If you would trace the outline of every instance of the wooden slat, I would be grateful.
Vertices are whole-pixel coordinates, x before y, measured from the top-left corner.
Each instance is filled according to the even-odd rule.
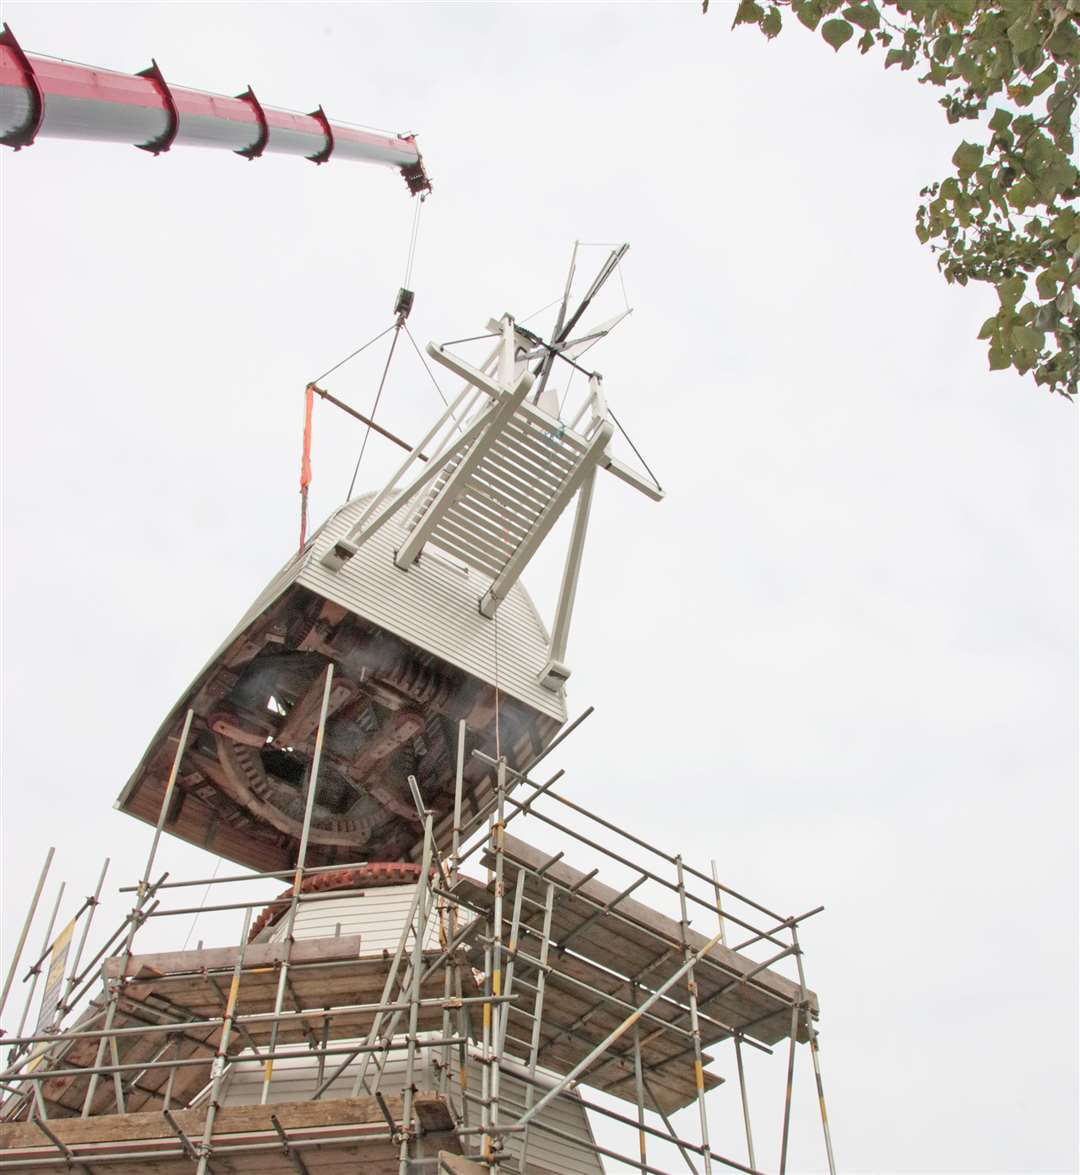
[[[512,421],[499,439],[535,462],[556,467],[561,474],[569,473],[576,461],[578,452],[567,449],[556,440],[552,440],[535,432],[525,421]]]
[[[513,490],[515,494],[527,501],[538,511],[545,509],[554,491],[536,480],[530,480],[520,467],[492,450],[486,454],[478,469],[481,476],[486,473],[499,478]]]
[[[174,1023],[182,1029],[184,1019],[214,1019],[222,1014],[221,990],[227,988],[238,948],[215,949],[132,956],[128,968],[129,979],[120,999],[115,1027],[132,1027],[147,1023]],[[361,935],[296,940],[290,981],[303,1010],[313,1011],[356,1004],[379,1005],[389,963],[383,956],[354,957]],[[276,998],[278,968],[261,964],[283,956],[284,943],[251,943],[244,961],[253,957],[258,964],[242,971],[237,1007],[241,1015],[273,1011]],[[220,1028],[186,1029],[180,1057],[198,1058],[204,1063],[175,1069],[174,1103],[181,1104],[206,1084]],[[90,1079],[86,1076],[58,1077],[42,1083],[44,1096],[59,1108],[78,1113]],[[163,1032],[116,1037],[120,1064],[148,1062],[167,1037]],[[90,1068],[95,1062],[99,1038],[89,1038],[58,1046],[57,1056],[46,1064],[55,1069]],[[157,1105],[169,1073],[168,1068],[148,1069],[128,1098],[128,1109]],[[332,1035],[338,1039],[365,1037],[373,1025],[374,1011],[357,1011],[333,1016]],[[310,1025],[318,1035],[324,1020],[316,1015],[281,1022],[277,1039],[281,1045],[307,1042]],[[260,1046],[269,1040],[273,1027],[269,1020],[246,1026],[246,1032],[233,1032],[231,1054],[247,1048],[249,1037]],[[443,1010],[435,1004],[419,1009],[420,1031],[441,1032]],[[93,1112],[101,1113],[113,1106],[113,1081],[104,1078],[98,1085]],[[443,972],[439,969],[423,984],[422,999],[438,1000],[444,995]],[[75,1026],[82,1031],[94,1031],[94,1007]],[[106,960],[106,971],[118,977],[122,959]],[[471,972],[465,971],[466,995],[478,994]],[[424,952],[429,962],[441,953],[434,949]],[[124,1073],[125,1083],[135,1074]],[[173,1059],[172,1050],[163,1059]]]
[[[139,978],[170,976],[211,971],[232,972],[240,952],[238,947],[225,947],[129,956],[125,967],[123,957],[112,957],[105,961],[106,975],[110,978]],[[285,942],[248,943],[244,953],[244,972],[263,967],[272,966],[289,958],[291,966],[337,962],[348,964],[357,961],[362,942],[361,934],[350,934],[336,937],[299,939],[293,944],[291,955]]]
[[[500,438],[493,443],[492,453],[496,454],[518,471],[522,477],[546,487],[549,492],[555,492],[565,479],[567,471],[560,465],[550,462],[544,467],[539,460],[523,453],[520,447],[508,444]]]
[[[761,971],[750,980],[718,996],[721,989],[757,966],[755,960],[717,945],[708,953],[710,961],[719,964],[723,972],[702,964],[695,969],[700,1008],[711,1016],[734,1027],[747,1026],[748,1035],[771,1045],[786,1037],[790,1028],[789,1001],[798,996],[797,984],[772,970]],[[640,972],[663,953],[666,945],[670,954],[645,975],[645,984],[655,988],[675,971],[683,960],[679,923],[628,897],[619,903],[615,913],[591,921],[587,932],[571,939],[571,953],[585,957],[605,970],[627,978]],[[581,882],[580,897],[562,896],[552,918],[552,940],[558,942],[595,915],[596,903],[603,905],[617,897],[619,892],[596,880],[584,881],[585,875],[559,861],[548,873],[552,878],[569,887]],[[526,861],[536,870],[549,856],[511,837],[506,837],[508,886],[517,872],[514,859]],[[691,950],[700,949],[708,940],[695,931],[687,932]],[[525,891],[534,902],[542,901],[542,893],[530,878]],[[490,907],[491,895],[484,891],[472,894],[469,900]],[[703,1033],[718,1035],[715,1027],[704,1022]],[[806,1040],[805,1024],[799,1024],[799,1040]],[[816,995],[809,993],[811,1011],[816,1011]],[[673,988],[672,997],[685,999]]]
[[[568,475],[576,462],[578,455],[525,429],[510,425],[504,433],[502,439],[506,445],[537,463],[545,463],[559,472],[561,476]]]
[[[502,542],[514,549],[520,544],[524,536],[516,529],[506,526],[500,528],[500,524],[476,511],[473,500],[467,503],[456,503],[449,513],[450,517],[482,534],[489,534],[501,538]]]
[[[454,518],[480,531],[485,532],[515,548],[528,533],[528,529],[515,515],[505,512],[501,515],[485,502],[480,501],[477,497],[470,495],[454,503],[447,512],[447,517]]]
[[[442,530],[486,553],[489,559],[501,565],[513,552],[517,544],[509,542],[504,538],[494,536],[489,532],[472,525],[460,515],[455,516],[449,510],[439,521],[432,535]]]
[[[465,500],[475,509],[483,509],[492,519],[499,522],[508,521],[520,530],[523,536],[529,532],[538,515],[528,511],[526,507],[506,494],[500,487],[486,481],[478,481],[474,479],[467,484],[468,495]]]
[[[430,541],[449,554],[459,559],[468,566],[480,571],[493,579],[499,574],[501,567],[495,564],[471,544],[467,545],[453,535],[445,533],[440,534],[437,529],[432,533]]]
[[[539,498],[547,499],[558,490],[565,480],[544,471],[540,471],[530,462],[524,462],[515,455],[495,444],[485,459],[504,471],[507,476],[514,478],[516,483],[524,484]]]
[[[529,430],[542,434],[554,434],[560,443],[579,456],[587,447],[587,441],[579,434],[565,427],[527,402],[520,405],[514,417],[514,422]]]
[[[520,483],[507,476],[503,468],[484,459],[473,471],[468,480],[473,483],[478,480],[492,487],[505,498],[507,507],[520,515],[530,524],[543,510],[547,497],[538,490],[531,492],[523,492]]]
[[[397,1144],[385,1139],[342,1141],[359,1133],[384,1134],[388,1129],[380,1106],[374,1097],[351,1097],[264,1105],[221,1105],[215,1120],[213,1140],[216,1147],[278,1140],[270,1115],[276,1117],[292,1141],[318,1144],[298,1149],[310,1171],[330,1175],[335,1171],[397,1172]],[[179,1146],[177,1137],[160,1112],[103,1115],[89,1118],[50,1118],[49,1129],[84,1162],[92,1164],[95,1156],[137,1153],[138,1158],[101,1164],[104,1169],[143,1174],[154,1172],[191,1172],[190,1159],[161,1157]],[[0,1170],[18,1170],[21,1163],[56,1155],[58,1171],[67,1169],[67,1162],[34,1123],[0,1123]],[[461,1153],[448,1103],[436,1094],[418,1092],[413,1104],[424,1133],[420,1148],[434,1154],[440,1150],[455,1156]],[[216,1173],[292,1171],[292,1165],[279,1147],[243,1155],[215,1154],[211,1165]],[[207,1109],[175,1110],[173,1118],[191,1141],[201,1140]],[[402,1122],[402,1097],[390,1094],[384,1101],[395,1123]]]
[[[489,1168],[463,1156],[444,1151],[440,1151],[438,1155],[441,1169],[447,1170],[453,1175],[488,1175]]]

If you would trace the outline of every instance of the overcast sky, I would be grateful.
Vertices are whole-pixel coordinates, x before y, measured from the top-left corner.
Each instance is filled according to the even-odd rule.
[[[3,15],[27,49],[134,72],[155,58],[170,80],[232,94],[251,84],[262,101],[418,134],[436,187],[421,220],[411,327],[419,341],[472,335],[504,309],[523,317],[559,294],[572,240],[632,242],[624,277],[635,315],[593,354],[610,400],[669,492],[658,506],[610,478],[600,484],[570,648],[572,712],[598,707],[561,756],[570,793],[702,864],[715,856],[725,880],[788,912],[827,906],[804,930],[809,982],[820,993],[823,1067],[840,1168],[884,1172],[1061,1172],[1077,1170],[1077,409],[1009,373],[990,374],[977,332],[993,294],[946,287],[911,229],[920,186],[944,173],[959,136],[915,79],[827,46],[798,26],[769,46],[716,1],[707,19],[695,5],[378,6],[5,4]],[[54,843],[71,914],[111,854],[111,890],[139,875],[149,834],[110,806],[165,712],[295,544],[302,386],[390,322],[415,206],[392,170],[184,149],[156,159],[130,148],[44,141],[3,157],[3,956],[6,965],[44,849]],[[361,437],[356,425],[320,405],[315,422],[313,517],[340,503]],[[396,360],[379,417],[412,437],[440,405],[413,355]],[[776,1164],[784,1057],[753,1061],[761,1161]],[[808,1057],[801,1055],[794,1171],[823,1169]],[[725,1049],[714,1068],[732,1082],[714,1096],[717,1149],[741,1158],[734,1063]],[[367,410],[381,354],[327,380],[332,391]],[[213,861],[169,839],[160,867],[205,875]],[[394,452],[373,441],[360,482],[379,485]],[[549,595],[555,563],[545,555],[529,580]],[[126,908],[114,892],[103,927]]]

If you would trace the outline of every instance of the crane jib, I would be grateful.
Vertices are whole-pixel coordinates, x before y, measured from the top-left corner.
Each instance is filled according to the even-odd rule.
[[[252,160],[266,153],[296,155],[318,163],[341,160],[372,162],[399,168],[412,194],[431,191],[422,158],[413,137],[385,134],[332,122],[319,106],[311,115],[262,105],[249,88],[239,96],[215,95],[173,84],[156,64],[137,74],[126,74],[25,54],[6,24],[0,34],[0,143],[20,150],[41,137],[125,143],[157,153],[185,145],[225,148]]]

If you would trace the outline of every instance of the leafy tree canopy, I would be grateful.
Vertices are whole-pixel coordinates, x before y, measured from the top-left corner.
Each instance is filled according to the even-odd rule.
[[[1080,172],[1075,164],[1073,129],[1080,83],[1080,0],[740,0],[733,25],[755,24],[769,40],[781,33],[785,17],[793,16],[837,51],[852,41],[861,53],[882,53],[885,68],[918,69],[920,82],[942,88],[941,104],[950,123],[977,123],[952,156],[953,173],[924,187],[915,220],[916,235],[936,253],[939,268],[949,283],[987,282],[995,286],[999,308],[983,325],[978,337],[988,343],[990,368],[1032,372],[1037,384],[1071,399],[1077,394],[1080,369]]]

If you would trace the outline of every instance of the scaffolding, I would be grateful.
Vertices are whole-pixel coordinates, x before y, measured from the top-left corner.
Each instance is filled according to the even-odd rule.
[[[53,937],[58,895],[39,956],[25,973],[27,996],[0,1075],[0,1171],[277,1172],[552,1171],[534,1157],[543,1138],[590,1150],[598,1170],[606,1159],[620,1170],[663,1173],[670,1153],[689,1171],[758,1171],[743,1052],[750,1049],[787,1057],[778,1171],[787,1172],[797,1045],[808,1045],[829,1171],[835,1170],[821,1075],[817,996],[807,985],[798,928],[822,908],[784,917],[687,862],[569,798],[563,770],[539,782],[538,765],[591,711],[577,720],[524,771],[476,750],[488,773],[483,785],[467,785],[465,722],[459,726],[453,811],[438,820],[410,777],[419,828],[417,882],[394,949],[363,955],[362,934],[294,935],[300,909],[336,896],[311,881],[352,867],[307,867],[307,842],[333,676],[332,663],[326,671],[315,751],[305,786],[304,830],[294,870],[178,880],[154,869],[191,728],[191,711],[172,734],[176,750],[141,879],[119,892],[132,895],[132,907],[88,962],[82,962],[107,870],[68,927],[62,952]],[[152,919],[226,911],[243,923],[233,946],[139,954],[136,935]],[[710,1136],[708,1097],[722,1082],[709,1068],[713,1049],[731,1041],[745,1137],[719,1147]],[[550,1112],[570,1103],[632,1140],[629,1154],[588,1137],[563,1137]],[[280,1101],[283,1068],[302,1056],[315,1075],[304,1100]],[[552,853],[533,847],[507,830],[526,816],[569,847]],[[44,889],[51,853],[37,885],[0,1002],[1,1014]],[[241,1064],[259,1067],[258,1095],[238,1104],[225,1090]],[[244,883],[292,882],[284,899],[229,900]],[[251,933],[252,913],[268,907],[279,930],[270,938]],[[673,1113],[697,1106],[696,1138],[675,1132]],[[40,975],[49,970],[36,1031],[25,1031]],[[182,895],[193,886],[224,896],[195,908]],[[710,918],[709,935],[691,929],[691,913]],[[585,871],[565,858],[583,856]]]

